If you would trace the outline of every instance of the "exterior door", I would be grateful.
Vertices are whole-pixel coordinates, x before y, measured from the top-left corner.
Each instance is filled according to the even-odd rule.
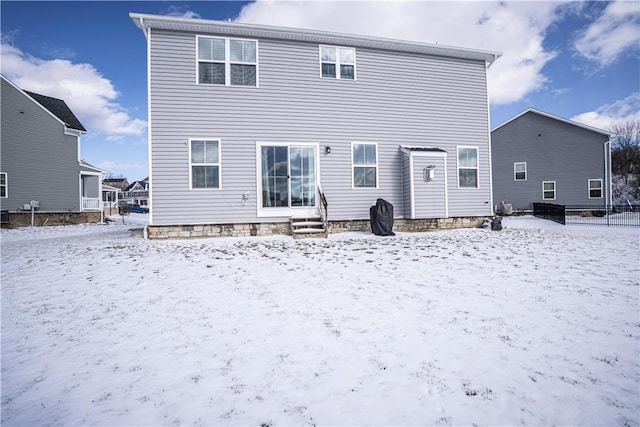
[[[297,210],[302,210],[316,207],[316,156],[317,147],[313,145],[262,145],[260,149],[261,203],[262,211],[270,210],[272,214],[290,215]]]
[[[413,190],[412,207],[413,218],[444,218],[448,217],[446,171],[446,156],[413,156],[412,169]]]

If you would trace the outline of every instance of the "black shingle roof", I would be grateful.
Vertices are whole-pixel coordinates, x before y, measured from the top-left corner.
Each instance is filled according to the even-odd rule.
[[[23,91],[62,121],[70,128],[85,132],[86,130],[64,101],[56,98],[50,97],[27,91]]]

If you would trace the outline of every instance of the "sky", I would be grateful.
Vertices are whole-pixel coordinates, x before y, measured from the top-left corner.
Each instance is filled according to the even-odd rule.
[[[530,107],[608,131],[614,123],[640,119],[640,3],[635,1],[589,2],[456,1],[452,2],[413,1],[298,1],[258,0],[254,2],[147,1],[123,2],[16,2],[2,0],[0,4],[0,25],[1,41],[0,72],[23,89],[63,99],[89,131],[82,139],[82,158],[116,177],[125,177],[131,182],[148,176],[146,39],[127,14],[131,12],[304,28],[407,40],[502,52],[503,56],[490,67],[488,75],[491,127],[496,127]]]

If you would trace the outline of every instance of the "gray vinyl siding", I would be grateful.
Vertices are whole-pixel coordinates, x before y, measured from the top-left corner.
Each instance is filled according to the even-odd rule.
[[[175,32],[152,29],[150,41],[150,90],[152,223],[156,225],[239,222],[255,221],[257,199],[256,142],[318,143],[320,182],[329,203],[329,219],[368,219],[370,206],[380,197],[393,204],[396,217],[404,217],[404,204],[400,145],[435,147],[448,151],[449,216],[491,215],[486,69],[484,62],[360,48],[356,49],[356,81],[319,78],[318,44],[269,39],[259,40],[258,51],[259,87],[208,86],[196,84],[195,33]],[[221,138],[221,190],[189,190],[188,138]],[[352,189],[351,142],[374,142],[378,144],[378,189]],[[457,145],[478,146],[480,162],[480,189],[457,189],[456,149]],[[243,205],[242,195],[249,192],[249,201]],[[324,146],[331,146],[331,154],[324,154]],[[265,221],[286,219],[280,218],[260,218]]]
[[[78,137],[64,134],[64,125],[25,94],[19,91],[5,80],[1,79],[1,153],[0,170],[7,173],[9,197],[0,199],[2,209],[14,211],[33,200],[40,201],[40,211],[80,211],[80,168],[78,160]]]
[[[605,154],[604,145],[608,140],[608,136],[532,112],[529,112],[492,132],[494,204],[498,204],[502,201],[512,205],[515,210],[531,210],[533,202],[543,202],[542,189],[542,181],[556,181],[556,199],[550,203],[570,205],[590,204],[606,204],[606,187],[608,180],[605,176]],[[589,199],[588,194],[588,183],[589,179],[603,179],[603,197],[599,199]],[[527,181],[514,181],[514,162],[527,162]]]

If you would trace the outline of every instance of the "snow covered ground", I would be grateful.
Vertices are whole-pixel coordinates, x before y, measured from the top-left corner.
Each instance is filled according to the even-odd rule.
[[[363,233],[332,235],[327,239],[294,240],[290,237],[149,241],[130,236],[129,229],[144,222],[147,215],[131,214],[126,223],[1,230],[1,425],[28,425],[191,425],[600,425],[638,426],[640,419],[640,237],[638,229],[560,225],[529,217],[505,218],[503,232],[474,229],[421,233],[400,233],[392,238]]]

